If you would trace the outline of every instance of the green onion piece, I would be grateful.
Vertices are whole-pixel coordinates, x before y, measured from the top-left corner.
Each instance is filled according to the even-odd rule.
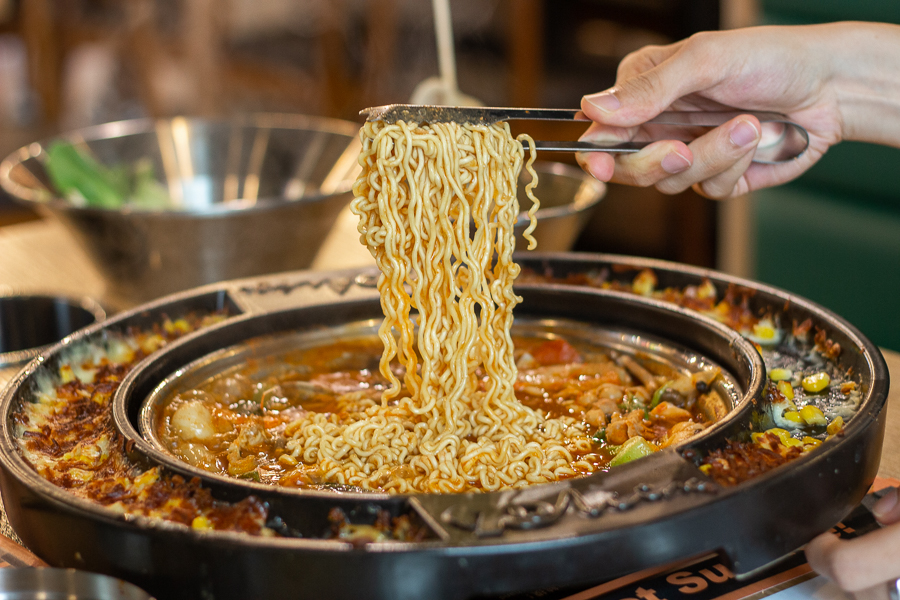
[[[619,449],[614,458],[610,461],[609,466],[613,467],[621,465],[649,455],[656,451],[655,447],[642,437],[636,436],[626,441]]]
[[[257,482],[261,482],[261,478],[258,470],[254,470],[243,474],[238,477],[242,479],[251,480]]]
[[[118,208],[124,203],[127,190],[123,188],[123,179],[122,174],[109,169],[98,163],[92,158],[78,151],[72,144],[64,142],[54,142],[47,150],[47,173],[56,188],[68,197],[75,193],[83,197],[88,206],[100,208]]]
[[[655,391],[652,397],[650,408],[651,410],[657,406],[660,402],[664,392],[668,387],[670,382],[666,382]]]
[[[129,203],[143,209],[160,210],[172,208],[173,204],[166,188],[157,180],[152,162],[148,159],[141,159],[134,164],[134,179],[133,192]]]

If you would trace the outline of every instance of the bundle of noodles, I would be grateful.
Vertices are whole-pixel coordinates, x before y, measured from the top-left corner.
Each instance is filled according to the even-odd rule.
[[[317,465],[322,480],[398,492],[452,492],[503,489],[556,480],[592,470],[590,464],[574,458],[590,449],[591,441],[575,420],[549,419],[517,402],[513,386],[517,375],[510,332],[514,307],[520,300],[511,289],[520,268],[511,260],[515,242],[513,229],[519,212],[515,189],[524,158],[523,144],[511,135],[507,124],[473,126],[445,123],[419,126],[403,123],[368,122],[362,130],[361,174],[354,187],[353,212],[360,217],[361,242],[371,251],[381,272],[379,288],[385,318],[378,333],[385,345],[379,368],[391,385],[379,402],[353,394],[341,399],[344,410],[333,414],[314,414],[288,428],[293,437],[287,446],[298,460]],[[526,237],[533,247],[534,214],[539,204],[530,191],[538,179],[531,166],[534,159],[533,140],[526,138],[531,150],[527,167],[533,180],[525,189],[534,204]],[[403,384],[390,368],[395,359],[403,368]]]

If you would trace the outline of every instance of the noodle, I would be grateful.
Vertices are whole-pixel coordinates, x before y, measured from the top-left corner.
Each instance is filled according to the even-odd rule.
[[[524,159],[524,149],[505,123],[486,126],[443,123],[422,126],[374,121],[362,128],[361,174],[354,187],[353,212],[359,216],[360,239],[372,253],[381,272],[378,286],[385,318],[378,333],[385,346],[379,369],[390,385],[377,404],[356,394],[341,398],[342,412],[313,415],[289,427],[292,437],[286,448],[300,461],[317,464],[322,480],[396,492],[432,492],[489,491],[557,480],[592,468],[572,457],[592,447],[583,425],[572,419],[550,419],[518,402],[513,392],[517,374],[510,331],[514,308],[520,301],[511,288],[520,268],[511,260],[515,242],[513,230],[519,211],[515,190]],[[531,223],[524,235],[532,249],[537,201],[531,192],[538,179],[531,166],[535,153],[532,139],[524,137],[531,149],[527,168],[533,179],[525,191],[532,200]],[[395,359],[403,368],[403,383],[390,366]]]

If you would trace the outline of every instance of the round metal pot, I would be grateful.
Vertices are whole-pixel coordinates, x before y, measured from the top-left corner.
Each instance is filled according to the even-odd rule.
[[[571,319],[663,339],[722,364],[744,388],[742,399],[723,421],[677,448],[589,477],[513,491],[483,494],[394,496],[309,490],[285,492],[258,484],[201,476],[216,497],[235,501],[252,493],[267,500],[271,515],[303,537],[263,538],[230,533],[204,532],[141,517],[125,518],[56,487],[39,477],[18,453],[11,418],[20,402],[27,402],[36,380],[55,370],[67,348],[131,326],[146,327],[166,315],[228,307],[232,316],[216,326],[185,336],[139,364],[117,390],[114,418],[138,460],[165,464],[172,472],[189,472],[160,454],[135,428],[142,400],[175,372],[217,350],[257,336],[336,326],[380,316],[373,272],[285,274],[217,284],[164,299],[83,331],[53,348],[18,375],[0,402],[0,485],[11,522],[28,547],[53,565],[88,568],[126,579],[162,598],[360,597],[456,599],[601,580],[675,559],[721,550],[737,574],[748,574],[802,545],[840,520],[863,497],[878,468],[888,381],[886,367],[876,348],[841,318],[790,294],[746,281],[675,264],[599,255],[559,255],[519,257],[528,266],[555,275],[604,269],[626,278],[628,269],[650,266],[665,285],[695,285],[708,276],[721,292],[731,283],[753,288],[755,308],[776,310],[787,318],[810,318],[843,347],[840,368],[853,368],[865,389],[859,410],[842,434],[785,466],[727,489],[714,485],[684,453],[703,453],[748,430],[752,412],[760,404],[764,377],[756,353],[743,338],[711,320],[666,303],[617,292],[546,283],[517,286],[524,299],[517,316],[544,320]],[[358,517],[379,509],[412,516],[429,529],[421,542],[389,542],[359,546],[323,537],[329,511],[336,506]]]

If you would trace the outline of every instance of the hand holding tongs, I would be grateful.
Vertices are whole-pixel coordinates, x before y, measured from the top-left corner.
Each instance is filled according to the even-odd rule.
[[[663,112],[643,125],[654,139],[647,141],[614,142],[607,144],[567,141],[535,141],[536,149],[550,151],[626,153],[636,152],[657,140],[672,139],[688,142],[697,137],[695,128],[715,128],[740,115],[753,115],[760,121],[762,127],[761,136],[753,162],[771,164],[789,161],[801,155],[809,145],[809,135],[803,127],[790,121],[787,116],[773,112],[766,112],[733,110],[714,112],[699,111]],[[490,124],[501,121],[518,120],[590,121],[578,109],[541,109],[482,107],[465,107],[393,104],[365,109],[359,112],[370,121],[381,120],[390,123],[400,121],[420,123],[453,122],[464,124]]]

